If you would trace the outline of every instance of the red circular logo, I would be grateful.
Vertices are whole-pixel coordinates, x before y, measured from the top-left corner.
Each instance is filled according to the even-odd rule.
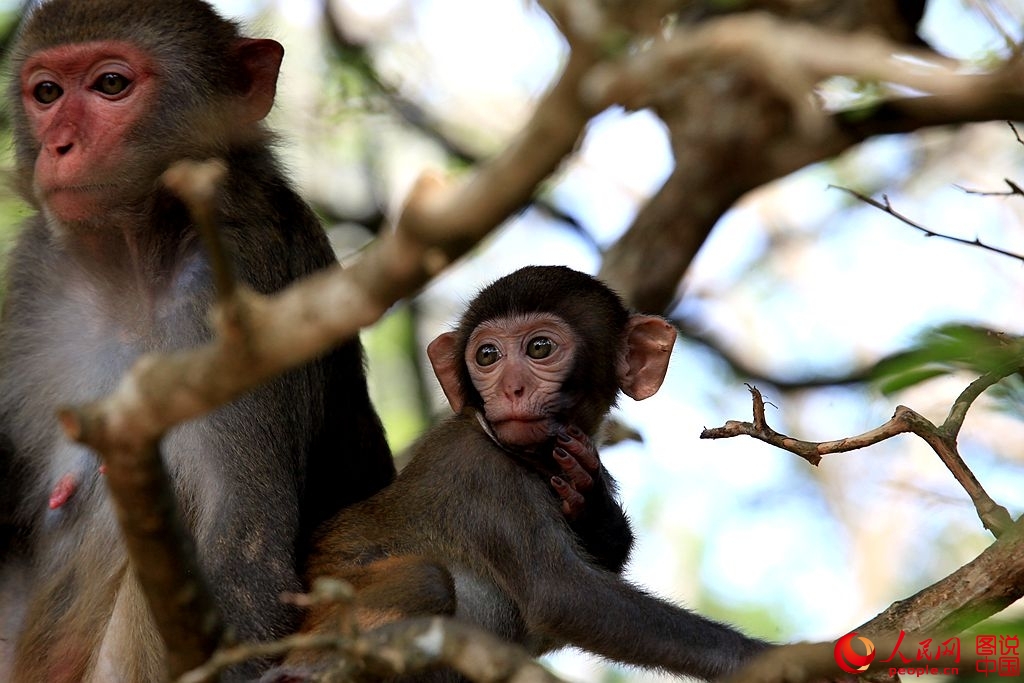
[[[842,637],[836,643],[834,651],[835,660],[840,668],[847,673],[854,674],[863,673],[874,659],[875,653],[875,648],[872,641],[853,632]],[[866,649],[866,654],[862,655],[853,650],[852,643],[855,636],[859,639]]]

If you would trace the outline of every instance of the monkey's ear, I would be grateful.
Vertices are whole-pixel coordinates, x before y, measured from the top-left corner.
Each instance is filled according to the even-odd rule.
[[[630,317],[626,327],[626,351],[618,366],[619,384],[622,392],[636,400],[642,400],[655,394],[663,383],[676,336],[676,329],[661,317],[635,314]]]
[[[465,396],[459,378],[459,364],[464,360],[457,357],[458,339],[456,332],[448,332],[440,335],[428,345],[427,351],[432,367],[446,397],[455,413],[460,413],[465,404]]]
[[[242,110],[249,123],[259,121],[266,117],[273,106],[280,66],[283,59],[284,47],[273,39],[241,39],[234,45],[237,59],[243,70]]]

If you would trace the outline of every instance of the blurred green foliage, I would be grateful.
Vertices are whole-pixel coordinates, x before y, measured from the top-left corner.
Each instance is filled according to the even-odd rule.
[[[10,117],[6,107],[0,106],[0,177],[4,178],[0,186],[0,254],[5,253],[11,242],[21,221],[28,213],[28,209],[13,189],[13,148],[11,142]],[[20,11],[7,10],[0,12],[0,64],[3,70],[3,86],[6,90],[9,79],[7,72],[7,64],[8,48],[20,15]]]
[[[1014,374],[1024,365],[1024,339],[982,327],[960,324],[947,324],[928,330],[910,348],[888,356],[877,363],[871,374],[884,394],[890,395],[929,379],[959,371],[966,371],[980,375],[989,373],[1004,377]],[[1004,386],[1002,394],[1008,396]]]
[[[418,361],[421,351],[415,330],[415,312],[409,304],[399,304],[375,325],[363,331],[362,336],[368,359],[368,379],[371,397],[383,421],[392,450],[400,458],[402,451],[425,430],[429,422],[429,396],[424,395],[421,370]]]

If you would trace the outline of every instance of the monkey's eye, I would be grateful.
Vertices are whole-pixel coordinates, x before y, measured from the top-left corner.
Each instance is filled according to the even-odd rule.
[[[117,95],[121,93],[131,84],[131,80],[121,74],[114,72],[109,72],[100,75],[93,85],[92,88],[100,93],[111,96]]]
[[[555,348],[555,344],[551,339],[544,337],[536,337],[528,341],[526,351],[528,356],[534,359],[542,359],[551,355]]]
[[[54,82],[50,81],[44,81],[37,84],[33,89],[32,93],[35,100],[42,104],[50,104],[57,100],[64,92],[62,88]]]
[[[500,352],[496,346],[492,344],[484,344],[477,349],[475,360],[478,366],[485,367],[493,364],[499,360],[500,356]]]

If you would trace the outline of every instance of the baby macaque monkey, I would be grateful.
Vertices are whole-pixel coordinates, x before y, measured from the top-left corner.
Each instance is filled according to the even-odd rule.
[[[455,414],[427,432],[413,447],[411,460],[393,484],[367,500],[345,509],[326,525],[312,556],[308,578],[329,575],[349,580],[356,589],[356,617],[364,629],[413,615],[444,614],[474,623],[537,654],[570,644],[617,661],[710,679],[732,672],[768,644],[645,593],[620,576],[632,536],[602,543],[599,521],[576,531],[559,472],[567,461],[597,459],[591,441],[620,391],[639,401],[654,394],[663,383],[676,332],[663,318],[630,313],[616,294],[594,278],[566,267],[526,267],[489,285],[471,302],[456,331],[440,335],[427,348],[433,369]],[[603,489],[600,501],[588,497],[580,517],[626,524],[605,474],[598,473]],[[294,652],[285,666],[291,676],[326,665],[328,652]],[[308,612],[304,631],[336,629],[338,606],[320,606]],[[434,671],[414,676],[415,680],[459,680],[454,671]]]

